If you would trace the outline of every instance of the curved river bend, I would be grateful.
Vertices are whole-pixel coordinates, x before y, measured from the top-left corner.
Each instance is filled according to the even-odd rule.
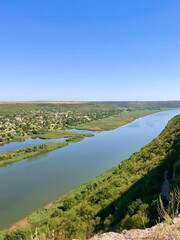
[[[140,150],[140,148],[148,143],[156,137],[163,129],[169,120],[174,116],[180,113],[180,109],[176,109],[157,113],[144,117],[124,126],[114,130],[100,133],[91,138],[87,138],[82,141],[54,151],[42,156],[29,160],[24,160],[2,168],[0,168],[0,229],[8,227],[15,222],[29,214],[33,211],[56,199],[76,187],[82,184],[105,171],[106,170],[116,165],[121,161],[129,157],[133,153]]]

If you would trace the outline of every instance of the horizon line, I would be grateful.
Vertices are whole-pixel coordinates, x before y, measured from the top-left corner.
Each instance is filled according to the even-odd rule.
[[[61,104],[72,103],[81,103],[98,102],[176,102],[180,101],[180,98],[179,100],[175,99],[177,100],[0,100],[0,104],[7,103],[38,103],[57,103]]]

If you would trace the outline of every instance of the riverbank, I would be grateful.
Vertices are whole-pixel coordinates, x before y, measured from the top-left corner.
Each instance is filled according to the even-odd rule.
[[[33,134],[17,135],[18,134],[15,135],[7,141],[0,141],[0,146],[11,143],[12,142],[20,142],[24,141],[28,138],[36,138],[47,139],[66,138],[71,137],[73,133],[71,132],[67,132],[66,130],[75,128],[81,130],[82,130],[105,131],[114,129],[131,122],[138,118],[154,113],[161,111],[168,110],[167,108],[160,108],[162,109],[150,110],[148,109],[144,110],[140,110],[122,111],[117,115],[112,115],[108,117],[102,118],[101,118],[87,122],[74,125],[69,125],[61,127],[56,129],[50,130],[45,131],[44,133],[40,133],[35,129]]]
[[[180,114],[180,110],[173,110],[171,111],[161,112],[141,118],[123,127],[118,128],[112,131],[105,131],[99,134],[95,134],[94,138],[89,138],[79,142],[76,144],[70,144],[69,146],[53,151],[41,156],[36,157],[29,161],[27,160],[19,162],[10,166],[0,168],[0,186],[1,196],[0,227],[1,229],[9,227],[9,226],[28,215],[35,210],[39,209],[70,191],[99,175],[108,169],[118,164],[123,160],[129,158],[130,155],[138,151],[142,147],[154,139],[162,130],[170,119],[176,114]]]
[[[105,131],[112,130],[116,128],[120,127],[133,121],[139,118],[158,112],[168,110],[167,108],[161,108],[163,109],[155,110],[148,110],[150,109],[144,110],[126,111],[119,113],[118,115],[112,116],[105,118],[91,121],[91,122],[82,123],[77,125],[73,126],[73,128],[80,129],[84,130],[83,129],[95,131]]]
[[[51,139],[65,138],[69,139],[68,138],[79,136],[80,133],[73,132],[69,132],[65,130],[54,130],[56,131],[51,131],[41,134],[34,134],[29,137],[35,138],[46,139],[46,140]]]
[[[36,146],[22,148],[1,153],[0,154],[0,167],[25,159],[31,158],[40,155],[45,154],[56,149],[64,147],[71,143],[81,141],[86,137],[90,137],[94,135],[88,133],[84,134],[75,132],[69,132],[65,130],[57,130],[55,131],[51,131],[41,134],[34,134],[26,137],[46,139],[50,139],[67,138],[65,142],[58,142],[42,144],[34,145]],[[114,129],[131,122],[138,118],[157,112],[159,110],[138,110],[136,111],[129,111],[123,112],[117,116],[113,116],[106,118],[100,119],[87,123],[86,123],[72,127],[72,128],[92,130],[101,131],[105,131]],[[21,139],[22,141],[25,139]]]
[[[155,211],[157,199],[160,192],[163,181],[163,175],[166,169],[172,170],[172,166],[177,160],[180,153],[179,148],[179,143],[180,115],[172,119],[162,133],[150,143],[141,149],[141,151],[134,154],[128,159],[85,184],[67,194],[50,205],[33,213],[27,217],[24,221],[26,228],[20,229],[12,234],[22,237],[23,236],[27,237],[33,234],[38,228],[38,234],[46,235],[48,239],[55,233],[58,237],[63,235],[62,239],[86,239],[96,233],[105,231],[114,230],[119,231],[125,228],[142,228],[153,225],[156,221],[156,215]],[[21,224],[15,226],[21,227]],[[13,230],[17,229],[14,226]]]
[[[28,134],[30,135],[21,136],[17,136],[9,142],[5,142],[1,143],[3,142],[0,143],[0,147],[13,142],[22,142],[29,138],[33,138],[34,139],[38,138],[46,140],[53,139],[64,138],[68,138],[76,136],[78,134],[75,132],[69,132],[65,130],[58,129],[56,130],[52,130],[44,133]]]
[[[13,150],[6,152],[4,152],[0,154],[0,167],[25,159],[33,158],[34,157],[45,154],[49,152],[66,146],[72,143],[74,143],[83,140],[84,138],[93,136],[93,134],[88,134],[90,133],[85,134],[75,133],[71,132],[69,133],[65,133],[63,136],[67,138],[65,142],[51,142],[44,144],[39,144],[34,146],[16,149],[17,150]],[[48,138],[45,139],[51,139],[52,136],[52,139],[55,135],[55,134],[47,135]],[[61,135],[57,133],[56,135],[57,137]]]

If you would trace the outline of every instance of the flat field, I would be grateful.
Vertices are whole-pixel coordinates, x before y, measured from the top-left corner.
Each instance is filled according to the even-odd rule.
[[[125,111],[115,116],[112,116],[105,118],[91,121],[91,122],[82,123],[74,126],[75,128],[80,129],[85,129],[99,131],[104,131],[111,130],[126,124],[131,122],[138,118],[154,113],[160,110],[136,110],[134,111]]]

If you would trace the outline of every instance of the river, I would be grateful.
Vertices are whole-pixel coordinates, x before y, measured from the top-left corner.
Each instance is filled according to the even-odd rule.
[[[139,151],[141,147],[153,140],[163,129],[169,120],[174,116],[180,113],[180,109],[176,109],[157,113],[138,119],[131,123],[111,131],[102,132],[97,134],[93,137],[84,139],[83,141],[69,145],[65,147],[35,158],[28,160],[24,160],[2,168],[0,168],[0,229],[8,227],[15,222],[29,214],[33,211],[41,207],[63,195],[67,192],[93,178],[108,169],[116,165],[124,159],[128,158],[134,152]]]
[[[0,146],[0,152],[4,152],[17,149],[20,148],[22,148],[34,146],[38,144],[43,144],[51,142],[62,142],[66,141],[66,138],[50,139],[33,138],[28,138],[23,141],[21,142],[13,142]]]

